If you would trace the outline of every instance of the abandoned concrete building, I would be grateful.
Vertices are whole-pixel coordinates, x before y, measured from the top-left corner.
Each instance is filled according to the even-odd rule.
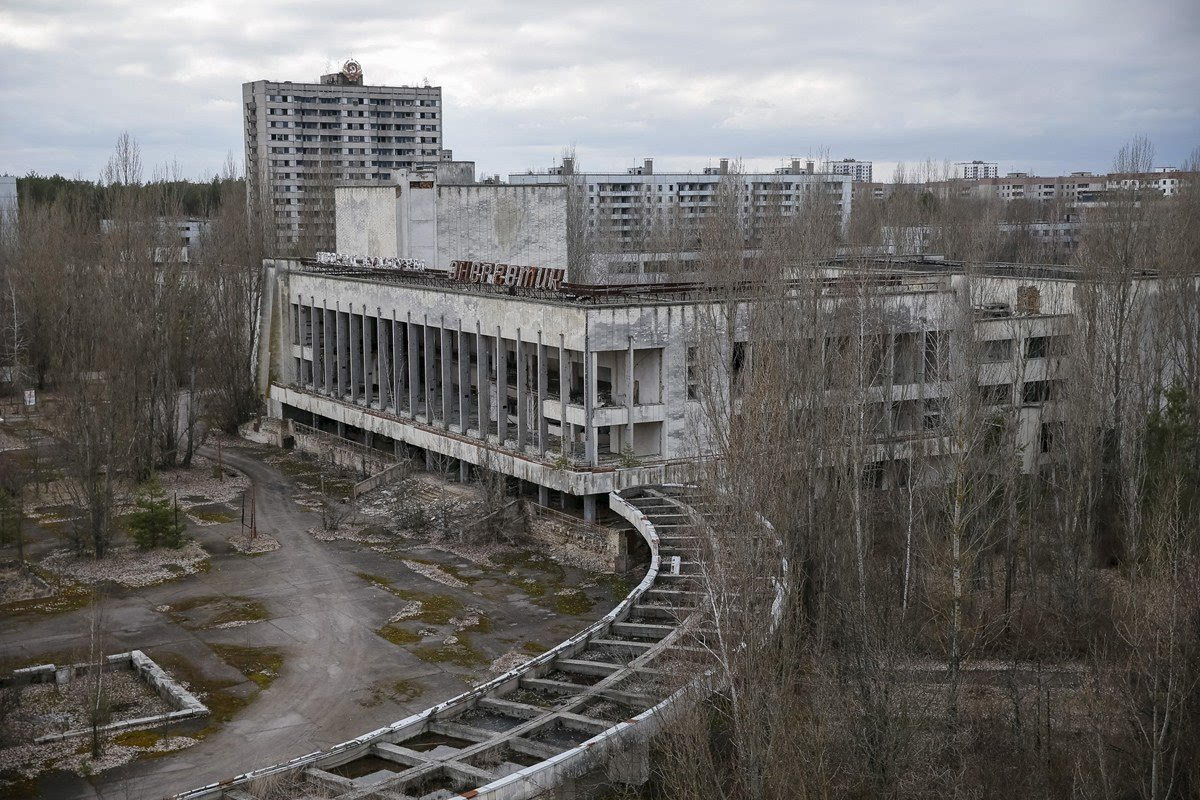
[[[259,376],[271,415],[389,452],[402,452],[456,467],[464,477],[479,464],[512,477],[541,503],[579,509],[591,521],[608,492],[680,479],[695,460],[711,454],[713,431],[699,398],[698,339],[717,302],[694,287],[584,287],[571,284],[541,289],[473,282],[466,271],[402,270],[318,263],[314,260],[269,260],[270,301],[265,306],[260,353]],[[967,328],[978,351],[971,378],[983,406],[1009,407],[1019,421],[1023,467],[1034,470],[1051,447],[1066,338],[1071,330],[1075,276],[1068,271],[1000,265],[968,279],[960,265],[926,259],[875,263],[869,379],[861,398],[873,465],[870,480],[880,487],[904,482],[912,454],[948,452],[947,407],[957,387],[954,376],[963,356],[960,332]],[[831,310],[847,303],[860,283],[863,266],[829,265],[821,302]],[[754,346],[740,321],[733,350],[717,358],[737,370],[754,368]],[[739,320],[746,315],[746,301],[737,300]],[[737,398],[718,400],[736,411]]]

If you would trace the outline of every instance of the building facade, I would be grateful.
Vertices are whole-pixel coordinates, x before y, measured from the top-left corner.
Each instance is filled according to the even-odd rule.
[[[349,60],[340,72],[322,76],[319,83],[298,83],[261,80],[242,84],[247,186],[251,201],[260,203],[275,224],[277,252],[332,250],[334,245],[332,188],[345,181],[392,182],[392,173],[422,165],[437,165],[443,158],[442,100],[440,87],[378,86],[364,84],[362,71],[357,63]]]
[[[956,177],[966,180],[980,180],[990,178],[994,178],[998,176],[998,164],[995,162],[989,162],[978,160],[974,160],[970,162],[959,162],[955,164]]]
[[[832,161],[827,164],[827,171],[832,174],[849,176],[856,183],[871,183],[873,179],[873,165],[871,161],[864,161],[853,159],[844,159],[840,161]]]
[[[271,260],[257,373],[271,416],[383,451],[457,463],[463,477],[480,466],[513,477],[542,503],[580,509],[591,520],[608,491],[685,479],[689,468],[714,450],[713,401],[736,414],[738,377],[754,370],[755,348],[746,324],[752,301],[733,299],[736,334],[711,363],[699,357],[707,326],[726,313],[701,287],[677,286],[623,293],[572,288],[536,290],[461,280],[446,272],[332,268],[312,261]],[[906,482],[913,457],[946,454],[953,445],[945,424],[965,378],[983,407],[1008,411],[1020,435],[1022,466],[1030,471],[1049,457],[1057,398],[1062,394],[1064,344],[1071,333],[1074,274],[1005,264],[969,280],[960,265],[921,259],[908,262],[881,261],[869,277],[875,284],[870,333],[862,340],[870,365],[859,393],[872,485],[893,486]],[[829,266],[820,303],[830,319],[857,295],[862,267]],[[846,392],[830,362],[822,402],[845,403]],[[825,333],[820,358],[831,359],[846,347],[847,336]],[[705,363],[728,364],[733,372],[714,382],[704,378]],[[701,385],[724,387],[701,403]]]
[[[739,173],[730,170],[729,159],[720,159],[720,166],[696,172],[655,172],[652,158],[623,172],[576,172],[573,158],[565,158],[562,166],[543,173],[510,174],[510,185],[567,185],[571,195],[572,247],[589,251],[591,280],[653,281],[671,262],[694,260],[700,226],[708,215],[721,208],[719,193],[724,185],[732,190],[740,227],[746,232],[748,252],[756,247],[756,239],[777,215],[791,216],[818,197],[827,202],[844,230],[848,228],[853,197],[851,176],[816,172],[813,161],[792,160],[790,165],[769,173]]]

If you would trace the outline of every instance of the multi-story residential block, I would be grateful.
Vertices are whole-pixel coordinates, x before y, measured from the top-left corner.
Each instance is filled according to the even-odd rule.
[[[1189,173],[1170,168],[1161,168],[1149,173],[1137,174],[1095,174],[1085,171],[1074,172],[1064,176],[1040,176],[1022,172],[1011,172],[1003,176],[965,180],[961,179],[913,184],[872,183],[855,185],[856,192],[861,199],[884,199],[903,186],[912,186],[944,196],[954,196],[1004,200],[1056,201],[1072,206],[1086,206],[1104,203],[1106,192],[1124,189],[1153,190],[1167,197],[1174,196],[1189,178]]]
[[[864,161],[846,158],[839,161],[829,161],[825,170],[831,174],[848,175],[856,183],[871,183],[873,179],[873,165],[871,161]]]
[[[792,159],[790,165],[769,173],[739,173],[730,170],[729,159],[720,159],[719,166],[698,172],[655,172],[652,158],[621,173],[576,171],[573,158],[564,158],[562,166],[543,173],[510,174],[508,181],[514,185],[566,185],[572,197],[572,248],[587,250],[592,278],[653,281],[670,267],[696,260],[699,228],[705,218],[722,204],[718,194],[724,184],[732,190],[736,212],[740,226],[747,234],[747,257],[752,256],[760,235],[777,215],[791,216],[818,197],[826,201],[844,229],[848,226],[851,212],[853,179],[847,175],[816,172],[814,162]]]
[[[959,162],[955,164],[956,177],[966,180],[979,180],[989,178],[994,178],[998,176],[998,164],[995,162],[987,162],[979,160],[974,160],[970,162]]]
[[[349,60],[340,72],[322,76],[319,83],[298,83],[261,80],[242,84],[248,193],[273,219],[278,250],[308,252],[333,249],[334,239],[332,187],[344,181],[390,182],[395,171],[441,162],[443,137],[441,87],[375,86],[364,84],[361,66]]]
[[[156,260],[187,263],[191,255],[209,230],[211,224],[208,219],[191,217],[183,218],[171,218],[161,217],[157,219],[158,229],[152,233],[156,240]],[[100,222],[101,233],[107,233],[115,226],[113,220],[103,218]]]

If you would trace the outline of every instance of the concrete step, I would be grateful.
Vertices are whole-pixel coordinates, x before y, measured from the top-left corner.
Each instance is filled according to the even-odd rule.
[[[640,605],[635,605],[632,611],[632,615],[645,619],[658,619],[678,621],[683,619],[692,613],[693,609],[683,608],[672,606]]]
[[[618,635],[639,637],[659,640],[671,633],[677,626],[648,623],[624,622],[618,622],[611,625],[611,630]]]
[[[578,659],[560,659],[554,662],[556,667],[563,672],[594,676],[605,677],[625,668],[626,665],[607,662],[602,662]]]

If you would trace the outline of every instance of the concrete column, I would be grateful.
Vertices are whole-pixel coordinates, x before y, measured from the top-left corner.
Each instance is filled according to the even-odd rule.
[[[376,308],[377,313],[375,318],[376,330],[377,372],[377,382],[379,389],[379,405],[381,410],[386,410],[392,399],[392,395],[390,383],[391,369],[391,360],[388,350],[390,339],[390,322],[383,317],[382,309]]]
[[[401,412],[402,407],[407,405],[408,400],[407,379],[407,354],[405,348],[406,337],[402,333],[406,326],[400,324],[395,309],[393,309],[392,330],[392,360],[394,396],[394,403],[397,413]]]
[[[440,335],[440,381],[443,428],[449,430],[452,416],[453,398],[453,388],[452,337],[451,332],[445,326],[445,321],[443,316],[442,325],[439,329]]]
[[[373,399],[371,359],[371,326],[372,318],[368,315],[366,306],[364,306],[361,321],[362,378],[363,382],[363,403],[369,407]]]
[[[562,452],[569,458],[571,454],[571,443],[568,435],[570,430],[567,420],[567,409],[570,392],[570,373],[565,346],[565,335],[560,333],[559,354],[560,421],[560,430],[562,442]]]
[[[313,391],[320,391],[323,385],[325,356],[323,331],[324,327],[324,313],[323,308],[316,306],[314,298],[311,313],[314,320],[313,339]]]
[[[523,450],[527,442],[528,432],[528,418],[529,414],[528,401],[526,355],[526,350],[522,337],[520,328],[517,329],[516,350],[517,416],[517,450]]]
[[[433,464],[433,459],[432,452],[428,449],[424,450],[425,467],[426,471],[432,472],[434,467]]]
[[[496,332],[496,368],[497,430],[498,442],[503,448],[507,432],[507,351],[505,341],[501,334],[501,330],[498,325]]]
[[[359,398],[358,382],[361,376],[362,360],[360,351],[362,342],[361,329],[362,316],[353,312],[353,305],[350,305],[348,313],[348,335],[350,398],[352,402],[357,402]]]
[[[476,371],[477,410],[479,439],[487,441],[489,424],[488,399],[490,395],[488,383],[488,368],[487,364],[489,349],[487,345],[486,338],[481,332],[480,326],[477,321],[476,344],[476,356],[477,360]]]
[[[538,485],[538,504],[544,507],[549,507],[549,491],[547,487],[543,485]]]
[[[634,347],[633,338],[629,336],[626,364],[626,404],[628,417],[625,434],[625,444],[632,449],[634,440]]]
[[[334,315],[335,319],[335,378],[336,394],[339,399],[343,399],[348,392],[346,374],[346,343],[347,337],[345,329],[346,323],[340,308],[340,302],[335,305]]]
[[[470,479],[470,464],[464,460],[459,459],[459,477],[460,483],[467,484]]]
[[[544,409],[547,391],[547,349],[542,340],[542,332],[539,330],[537,349],[537,389],[535,417],[537,428],[537,443],[539,455],[545,456],[547,448],[547,424]]]
[[[435,348],[436,337],[435,330],[429,323],[428,316],[425,317],[424,334],[422,344],[424,354],[423,358],[424,372],[423,378],[424,384],[424,399],[426,412],[425,417],[427,422],[432,425],[435,419],[434,410],[434,389],[437,373],[437,368],[435,360]]]
[[[411,316],[407,322],[408,386],[409,408],[411,417],[416,420],[418,408],[418,391],[420,387],[419,357],[418,342],[420,335],[417,325],[411,321]]]
[[[310,336],[309,340],[311,360],[310,383],[313,390],[318,388],[320,381],[318,374],[318,369],[320,354],[319,326],[316,320],[316,308],[312,296],[306,307],[306,313],[309,323]]]
[[[597,515],[597,503],[595,494],[588,494],[583,497],[584,503],[584,518],[586,522],[595,523]]]
[[[466,435],[469,428],[470,398],[470,335],[462,330],[460,321],[460,328],[457,334],[458,348],[458,361],[457,365],[459,390],[458,403],[461,433]]]
[[[593,418],[595,399],[597,389],[596,382],[595,354],[588,349],[584,350],[584,406],[585,450],[587,463],[593,466],[597,465],[598,453],[597,433]]]
[[[332,316],[324,300],[323,303],[322,327],[323,347],[323,383],[322,388],[325,394],[333,394],[335,389],[334,372],[336,361],[335,343],[336,339],[336,316]],[[330,323],[331,317],[333,321],[332,327]]]

